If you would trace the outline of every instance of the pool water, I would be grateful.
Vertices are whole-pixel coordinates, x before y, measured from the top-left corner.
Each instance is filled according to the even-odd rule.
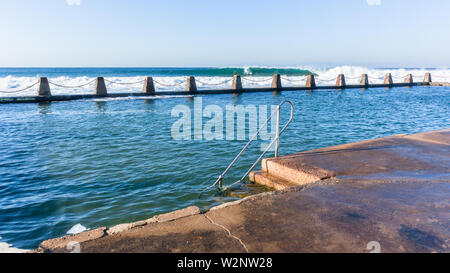
[[[248,140],[177,140],[172,137],[172,126],[179,118],[171,116],[172,109],[177,106],[194,107],[195,100],[191,97],[163,97],[159,98],[87,100],[46,104],[0,104],[0,236],[15,247],[29,249],[37,247],[41,241],[63,235],[77,223],[90,229],[146,219],[156,214],[167,212],[193,205],[205,209],[265,189],[238,185],[233,194],[220,195],[214,190],[207,191],[200,199],[198,194],[206,187],[212,184],[245,144]],[[214,95],[202,97],[203,106],[216,105],[225,109],[225,105],[276,105],[285,100],[291,100],[295,106],[294,121],[282,137],[280,143],[280,153],[285,154],[397,134],[410,134],[442,129],[450,127],[450,89],[446,87],[415,87],[409,88],[330,91],[267,93],[253,93],[238,95]],[[240,178],[261,153],[260,143],[255,143],[228,174],[225,184],[229,184]],[[282,110],[282,123],[288,119],[289,112],[287,108]]]

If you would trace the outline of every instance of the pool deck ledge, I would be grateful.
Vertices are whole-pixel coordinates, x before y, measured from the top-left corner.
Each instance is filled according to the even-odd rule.
[[[35,252],[71,252],[74,248],[66,246],[73,241],[80,243],[81,252],[120,253],[199,253],[276,252],[282,253],[349,252],[366,253],[372,251],[374,246],[380,246],[380,252],[450,252],[450,129],[411,136],[401,135],[337,146],[285,156],[275,159],[266,159],[262,164],[262,171],[253,173],[253,180],[280,190],[248,197],[239,201],[222,205],[203,213],[196,207],[154,217],[146,221],[121,225],[111,228],[102,228],[80,234],[45,241]]]

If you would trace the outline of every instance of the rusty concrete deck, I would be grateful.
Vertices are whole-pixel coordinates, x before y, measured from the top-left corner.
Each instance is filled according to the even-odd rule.
[[[301,253],[306,252],[367,252],[369,242],[378,242],[382,252],[450,252],[450,130],[436,132],[409,136],[396,136],[306,152],[275,159],[269,159],[264,162],[263,169],[270,172],[273,167],[283,166],[274,173],[284,179],[269,178],[282,185],[285,178],[300,186],[254,196],[216,208],[202,214],[195,207],[170,215],[164,215],[142,222],[109,229],[101,229],[80,235],[44,242],[38,252],[67,252],[66,242],[81,240],[81,252],[88,252],[259,252]]]

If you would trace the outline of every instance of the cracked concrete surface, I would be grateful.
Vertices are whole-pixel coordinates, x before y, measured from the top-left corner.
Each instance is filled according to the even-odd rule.
[[[337,167],[340,174],[336,178],[312,183],[308,185],[254,196],[212,209],[204,214],[192,215],[161,223],[152,223],[116,234],[81,243],[81,252],[112,253],[116,252],[129,253],[262,253],[268,252],[285,253],[369,252],[368,244],[374,241],[380,243],[382,252],[450,252],[450,147],[449,142],[450,130],[410,136],[412,141],[389,138],[374,149],[364,149],[364,143],[360,143],[354,153],[346,149],[343,158],[337,150],[331,154],[335,163],[328,162],[330,153],[309,153],[315,161]],[[350,166],[345,170],[348,162],[360,162],[361,169]],[[61,247],[51,252],[66,252]],[[362,155],[365,161],[358,161],[357,157]],[[355,168],[356,176],[350,173]],[[394,148],[398,152],[393,155]]]
[[[239,242],[245,250],[246,253],[249,253],[248,249],[245,244],[242,240],[243,239],[238,238],[238,237],[233,235],[230,230],[225,227],[224,226],[214,222],[213,220],[206,215],[204,215],[211,223],[221,228],[225,231],[226,231],[228,235],[238,241],[240,241]]]

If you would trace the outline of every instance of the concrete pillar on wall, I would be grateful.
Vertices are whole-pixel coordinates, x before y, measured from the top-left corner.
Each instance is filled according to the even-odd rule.
[[[316,89],[315,76],[313,75],[309,75],[307,76],[306,87],[314,89],[315,87]]]
[[[405,79],[405,83],[411,85],[413,84],[413,78],[412,74],[408,74]]]
[[[102,77],[97,77],[96,79],[95,90],[95,94],[98,96],[106,96],[107,94],[107,90],[104,78]]]
[[[345,77],[343,74],[339,74],[337,79],[336,86],[339,87],[344,87],[346,86]]]
[[[191,92],[195,92],[197,91],[197,87],[196,84],[195,77],[191,76],[190,75],[187,79],[186,91]]]
[[[432,83],[432,80],[431,73],[427,73],[425,74],[424,83]]]
[[[391,86],[393,85],[393,82],[391,73],[387,73],[385,76],[384,84]]]
[[[42,77],[39,79],[38,88],[38,96],[51,96],[50,86],[49,85],[48,79],[46,77]]]
[[[153,79],[152,77],[146,77],[144,81],[143,93],[144,92],[146,94],[154,94],[155,92],[155,88],[154,84]]]
[[[235,90],[242,90],[242,85],[241,76],[239,75],[234,75],[233,78],[232,85],[232,89]]]
[[[360,84],[361,85],[365,87],[368,87],[369,85],[368,75],[366,74],[362,74]]]
[[[278,89],[282,89],[281,78],[280,74],[275,74],[273,78],[272,85],[271,87],[274,88]]]

